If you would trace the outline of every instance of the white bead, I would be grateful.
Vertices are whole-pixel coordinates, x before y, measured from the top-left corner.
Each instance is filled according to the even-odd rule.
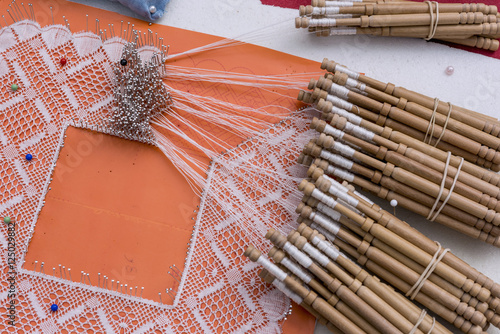
[[[398,205],[398,201],[394,199],[393,198],[390,202],[390,204],[392,207],[396,207]]]
[[[152,14],[154,14],[156,11],[157,10],[155,6],[150,6],[149,8],[149,12]]]
[[[448,66],[445,71],[446,74],[448,75],[452,75],[454,72],[454,67],[452,66]]]

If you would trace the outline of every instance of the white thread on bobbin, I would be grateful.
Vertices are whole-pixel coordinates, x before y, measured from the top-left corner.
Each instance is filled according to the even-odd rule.
[[[335,235],[340,232],[340,225],[337,219],[334,218],[338,217],[340,220],[340,213],[324,205],[318,205],[318,209],[320,212],[315,212],[315,216],[311,219],[326,229],[331,233]],[[328,216],[328,218],[320,213],[321,212]]]
[[[331,162],[332,163],[343,168],[347,169],[351,169],[353,165],[353,161],[347,159],[339,155],[329,152],[325,150],[322,150],[320,157]]]
[[[326,100],[330,102],[335,106],[339,108],[347,110],[351,110],[353,108],[353,104],[336,96],[328,94]]]
[[[286,286],[283,282],[276,279],[271,283],[275,286],[275,287],[286,295],[292,300],[296,303],[300,305],[303,301],[303,300],[300,296],[296,294],[287,287]]]
[[[347,122],[345,126],[345,131],[352,134],[357,137],[368,141],[372,141],[376,134],[362,127],[353,124],[349,122]]]
[[[332,136],[336,138],[342,139],[344,134],[344,132],[340,130],[335,128],[332,126],[328,124],[326,124],[324,129],[323,132],[324,133]]]
[[[305,268],[309,268],[313,263],[312,259],[310,258],[302,252],[295,246],[288,241],[284,244],[283,248],[287,253],[301,265]]]
[[[335,68],[335,70],[348,75],[348,77],[352,78],[357,80],[359,78],[360,74],[349,69],[343,66],[339,65],[338,64]]]
[[[336,19],[328,18],[324,18],[320,19],[309,19],[309,23],[308,27],[332,27],[336,26]]]
[[[266,269],[275,277],[281,281],[283,281],[287,276],[287,274],[274,264],[270,261],[263,255],[261,255],[256,262],[260,264]]]
[[[449,248],[443,249],[440,243],[436,242],[438,248],[428,265],[419,278],[411,288],[407,291],[406,296],[413,300],[417,295],[427,280],[433,272],[439,263],[444,257],[449,250]]]
[[[332,184],[332,185],[329,189],[329,193],[333,195],[339,199],[337,200],[342,200],[346,203],[353,207],[356,207],[359,203],[359,201],[340,189],[336,187],[336,186]]]
[[[310,226],[312,228],[316,230],[324,236],[330,241],[333,242],[335,239],[337,237],[319,225],[314,222],[312,222]]]
[[[340,178],[349,182],[355,181],[354,180],[355,176],[354,174],[342,169],[336,168],[332,174]]]
[[[321,176],[325,179],[331,182],[332,184],[332,186],[334,186],[338,189],[345,193],[346,193],[349,191],[346,187],[341,184],[336,180],[325,174]]]
[[[351,1],[347,1],[349,2],[343,1],[326,1],[325,4],[326,7],[351,7],[355,4]],[[360,0],[355,0],[355,2],[358,2]]]
[[[362,120],[364,120],[362,118],[344,109],[339,108],[335,106],[332,106],[332,108],[331,112],[345,118],[350,122],[356,125],[360,125]]]
[[[321,202],[333,208],[337,205],[337,203],[334,199],[317,189],[314,189],[311,196],[317,199]]]
[[[353,157],[356,151],[352,148],[344,144],[337,142],[335,142],[333,146],[333,149],[343,155],[349,157]]]
[[[336,261],[340,253],[339,252],[335,247],[332,247],[329,243],[322,240],[317,236],[315,236],[312,241],[313,244],[330,258]]]
[[[312,280],[312,276],[308,273],[302,268],[292,261],[286,257],[284,257],[281,261],[281,263],[300,279],[307,284]]]
[[[356,28],[350,27],[330,27],[329,31],[329,35],[332,36],[345,36],[356,35],[357,31],[356,32]]]
[[[330,88],[330,93],[335,94],[335,95],[345,99],[347,99],[350,92],[346,87],[339,85],[333,82]]]
[[[325,267],[330,261],[328,257],[323,254],[317,249],[313,246],[308,243],[304,243],[303,250],[308,254],[320,264]]]
[[[313,7],[312,14],[313,15],[332,15],[339,14],[340,12],[340,6],[338,7]]]
[[[438,195],[436,198],[436,200],[427,217],[428,220],[433,221],[435,220],[447,203],[451,196],[458,180],[464,161],[463,157],[460,158],[461,160],[456,172],[453,182],[449,190],[447,197],[443,201],[441,205],[434,215],[434,212],[440,200],[445,188],[446,178],[447,178],[448,170],[451,158],[451,152],[448,152],[447,159],[445,165],[444,171],[443,172],[443,176]]]

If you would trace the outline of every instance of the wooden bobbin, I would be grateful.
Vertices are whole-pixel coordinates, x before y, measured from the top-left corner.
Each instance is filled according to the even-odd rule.
[[[436,301],[434,296],[430,297],[421,292],[416,296],[415,300],[417,301],[452,324],[466,333],[482,333],[482,328],[473,324]],[[378,277],[382,278],[401,291],[407,291],[410,287],[410,285],[402,280],[397,276],[392,274],[372,261],[367,259],[366,256],[359,254],[354,247],[350,246],[340,239],[334,239],[333,243],[341,248],[345,252],[354,258],[359,263],[376,274]],[[339,257],[338,260],[344,260],[344,257]]]
[[[336,203],[334,209],[340,212],[360,225],[362,229],[370,233],[377,238],[421,264],[425,266],[430,262],[432,256],[406,240],[402,238],[382,225],[371,223],[367,224],[367,219],[360,216],[343,205]],[[435,272],[439,275],[455,285],[482,301],[486,301],[490,296],[490,292],[450,267],[443,263],[439,263],[436,267]],[[372,209],[359,204],[356,209],[363,211],[368,216],[376,221],[383,219],[383,215],[377,212]],[[389,214],[387,216],[391,217],[388,221],[386,218],[385,226],[390,221],[398,220],[397,218]]]
[[[416,175],[424,178],[436,184],[440,184],[443,176],[438,172],[416,161],[406,158],[402,155],[396,152],[388,151],[385,147],[372,144],[360,139],[344,133],[342,139],[351,143],[361,148],[365,151],[373,155],[379,159],[382,159],[406,170],[410,170]],[[468,186],[460,182],[456,182],[454,192],[497,212],[500,212],[500,203],[497,199],[485,194],[478,190]],[[324,132],[327,123],[314,118],[311,124],[311,128],[315,128],[319,132]],[[449,175],[446,179],[445,187],[450,189],[453,179]],[[500,195],[497,187],[496,196]],[[342,124],[340,124],[339,128],[342,128]]]
[[[376,80],[364,75],[349,70],[344,66],[338,64],[325,58],[322,63],[321,68],[333,73],[338,68],[346,69],[346,73],[350,74],[350,77],[358,80],[378,90],[387,92],[392,95],[399,98],[403,97],[409,101],[415,102],[430,109],[434,107],[434,98],[429,97],[401,87],[396,87],[393,85],[394,88],[388,91],[389,84]],[[500,136],[500,121],[495,118],[491,117],[463,108],[457,106],[453,106],[451,117],[485,132]],[[437,109],[438,112],[445,115],[448,113],[448,106],[445,102],[440,102]]]
[[[397,274],[408,283],[413,284],[419,278],[419,274],[410,268],[404,266],[405,264],[380,250],[361,240],[349,232],[341,228],[339,232],[339,237],[348,242],[353,246],[356,247],[359,253],[368,257],[366,258],[373,260],[395,274]],[[445,298],[450,304],[446,304],[447,308],[453,305],[458,308],[457,303],[461,303],[458,299],[452,299],[455,297],[459,298],[462,296],[452,296],[451,291],[459,294],[458,290],[453,288],[449,283],[443,280],[432,280],[432,279],[424,283],[425,288],[421,290],[424,293],[431,294],[437,296],[441,293],[441,298]],[[474,313],[476,318],[473,320],[479,322],[482,316],[478,313]],[[470,317],[474,309],[467,307],[468,311],[466,318]],[[485,325],[486,319],[482,322],[477,324]],[[462,308],[466,306],[462,302]],[[435,284],[440,282],[442,285]],[[363,250],[360,248],[364,245]],[[372,243],[377,239],[373,239]]]

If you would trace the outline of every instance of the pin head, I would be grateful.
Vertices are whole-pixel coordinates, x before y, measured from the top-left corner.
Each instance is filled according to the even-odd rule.
[[[58,305],[56,304],[52,304],[50,308],[52,312],[56,312],[58,309]]]
[[[32,154],[26,154],[25,158],[26,158],[27,161],[31,161],[33,158]]]
[[[67,62],[66,57],[65,59],[64,57],[60,59],[60,63],[63,67]]]
[[[128,63],[126,59],[122,59],[121,58],[120,63],[122,66],[126,66]]]
[[[11,218],[8,216],[7,216],[3,218],[3,222],[6,224],[9,224],[11,222]]]
[[[13,91],[17,91],[19,87],[17,84],[12,84],[11,87],[12,92]]]
[[[149,8],[149,12],[152,14],[154,14],[157,10],[155,6],[150,6]]]
[[[392,199],[390,202],[390,204],[392,207],[396,207],[398,205],[398,201],[396,199]]]

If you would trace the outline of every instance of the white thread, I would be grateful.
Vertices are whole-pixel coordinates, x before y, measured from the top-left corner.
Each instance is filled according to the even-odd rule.
[[[272,282],[273,285],[286,295],[292,300],[299,305],[303,302],[303,300],[300,296],[296,294],[291,290],[282,282],[276,279]]]
[[[313,263],[312,259],[311,259],[297,248],[297,247],[287,241],[284,245],[283,248],[287,253],[301,265],[305,268],[309,268]]]
[[[310,227],[316,230],[324,236],[330,241],[332,242],[334,241],[336,237],[328,231],[321,226],[313,222],[314,223],[311,223]]]
[[[406,294],[407,298],[409,295],[411,300],[412,300],[416,297],[420,290],[424,285],[426,281],[430,276],[433,272],[439,263],[444,257],[449,250],[448,248],[442,250],[442,247],[439,242],[436,242],[438,248],[428,265],[414,285],[410,288]]]
[[[419,317],[416,322],[414,326],[408,334],[414,334],[417,330],[419,326],[425,318],[425,316],[427,313],[428,312],[424,309],[422,309],[422,310]]]
[[[312,276],[294,262],[293,262],[285,256],[281,261],[281,263],[300,279],[307,284],[312,280]]]
[[[352,148],[348,146],[338,142],[335,142],[333,148],[336,151],[345,156],[352,157],[354,155],[356,151]]]
[[[325,253],[326,255],[335,261],[336,261],[340,253],[337,249],[333,247],[328,243],[322,240],[317,236],[315,236],[312,241],[314,245],[315,245],[319,248],[318,249]]]
[[[332,108],[331,112],[339,115],[340,116],[345,118],[350,122],[356,125],[357,125],[361,124],[362,118],[352,113],[347,111],[348,110],[341,109],[335,106],[332,106]]]
[[[345,126],[345,131],[352,134],[357,137],[368,141],[372,141],[376,134],[362,127],[353,124],[349,122],[347,122]]]
[[[439,3],[435,1],[425,1],[429,6],[429,11],[431,20],[430,21],[430,31],[428,37],[424,40],[429,40],[433,38],[437,30],[439,19]],[[432,4],[435,4],[436,8],[436,16],[434,19],[434,13],[433,9]]]
[[[309,19],[309,23],[308,27],[332,27],[336,26],[336,19],[328,18],[325,18],[321,19]]]
[[[334,186],[338,189],[345,193],[348,193],[348,188],[344,186],[334,179],[329,176],[325,174],[323,176],[324,180],[325,179],[332,183],[332,186]]]
[[[263,255],[261,255],[256,262],[260,264],[266,269],[276,278],[281,281],[285,280],[287,276],[287,274],[274,264],[270,261]]]
[[[434,145],[435,148],[441,140],[444,135],[445,132],[449,121],[452,109],[452,105],[449,101],[448,103],[449,107],[446,119],[444,124],[443,127],[442,131],[440,135],[436,141],[436,142]],[[437,106],[436,109],[437,111]]]
[[[326,1],[325,7],[351,7],[355,4],[351,1],[349,2],[341,1]],[[358,2],[358,0],[357,0],[354,2]]]
[[[339,14],[340,12],[340,7],[313,7],[312,15],[332,15]]]
[[[330,207],[334,208],[337,204],[337,203],[334,199],[317,189],[314,189],[311,196],[317,199]]]
[[[341,217],[340,213],[326,206],[321,203],[320,202],[316,208],[320,211],[315,213],[316,215],[314,221],[322,226],[335,235],[339,232],[341,226],[338,221]],[[326,216],[322,215],[325,214]]]
[[[350,182],[354,181],[355,175],[345,170],[339,169],[338,168],[333,171],[333,173],[334,175],[340,178],[349,182]]]
[[[347,74],[348,76],[349,77],[357,80],[359,78],[360,74],[349,69],[343,66],[339,65],[338,64],[335,68],[335,70],[339,71],[339,72]]]
[[[336,138],[342,139],[344,134],[344,132],[340,130],[335,128],[328,124],[327,123],[323,132],[324,133],[335,137]]]
[[[353,165],[353,161],[336,154],[334,154],[325,150],[322,150],[320,157],[331,162],[336,165],[346,169],[351,169]]]
[[[351,110],[353,108],[353,104],[336,96],[328,94],[326,100],[327,101],[331,102],[333,105],[339,108],[347,110]]]
[[[443,208],[444,208],[451,196],[458,180],[459,175],[464,162],[464,158],[462,157],[459,165],[457,168],[456,174],[453,180],[453,182],[449,190],[447,197],[443,201],[441,205],[434,215],[434,212],[440,200],[445,188],[446,179],[447,179],[448,170],[451,158],[451,152],[448,152],[447,158],[444,169],[443,173],[443,177],[441,182],[440,189],[437,196],[436,195],[436,200],[430,211],[427,217],[428,220],[433,221],[435,220]]]
[[[342,191],[333,185],[328,189],[329,193],[337,197],[338,200],[341,200],[353,207],[355,208],[359,204],[358,200],[352,197],[345,192]]]
[[[345,99],[347,99],[350,91],[346,87],[339,85],[333,82],[330,88],[330,93],[335,94],[335,95]]]
[[[328,257],[323,254],[317,249],[313,246],[308,243],[304,243],[303,250],[307,253],[320,264],[323,266],[325,266],[330,263],[330,261]]]

